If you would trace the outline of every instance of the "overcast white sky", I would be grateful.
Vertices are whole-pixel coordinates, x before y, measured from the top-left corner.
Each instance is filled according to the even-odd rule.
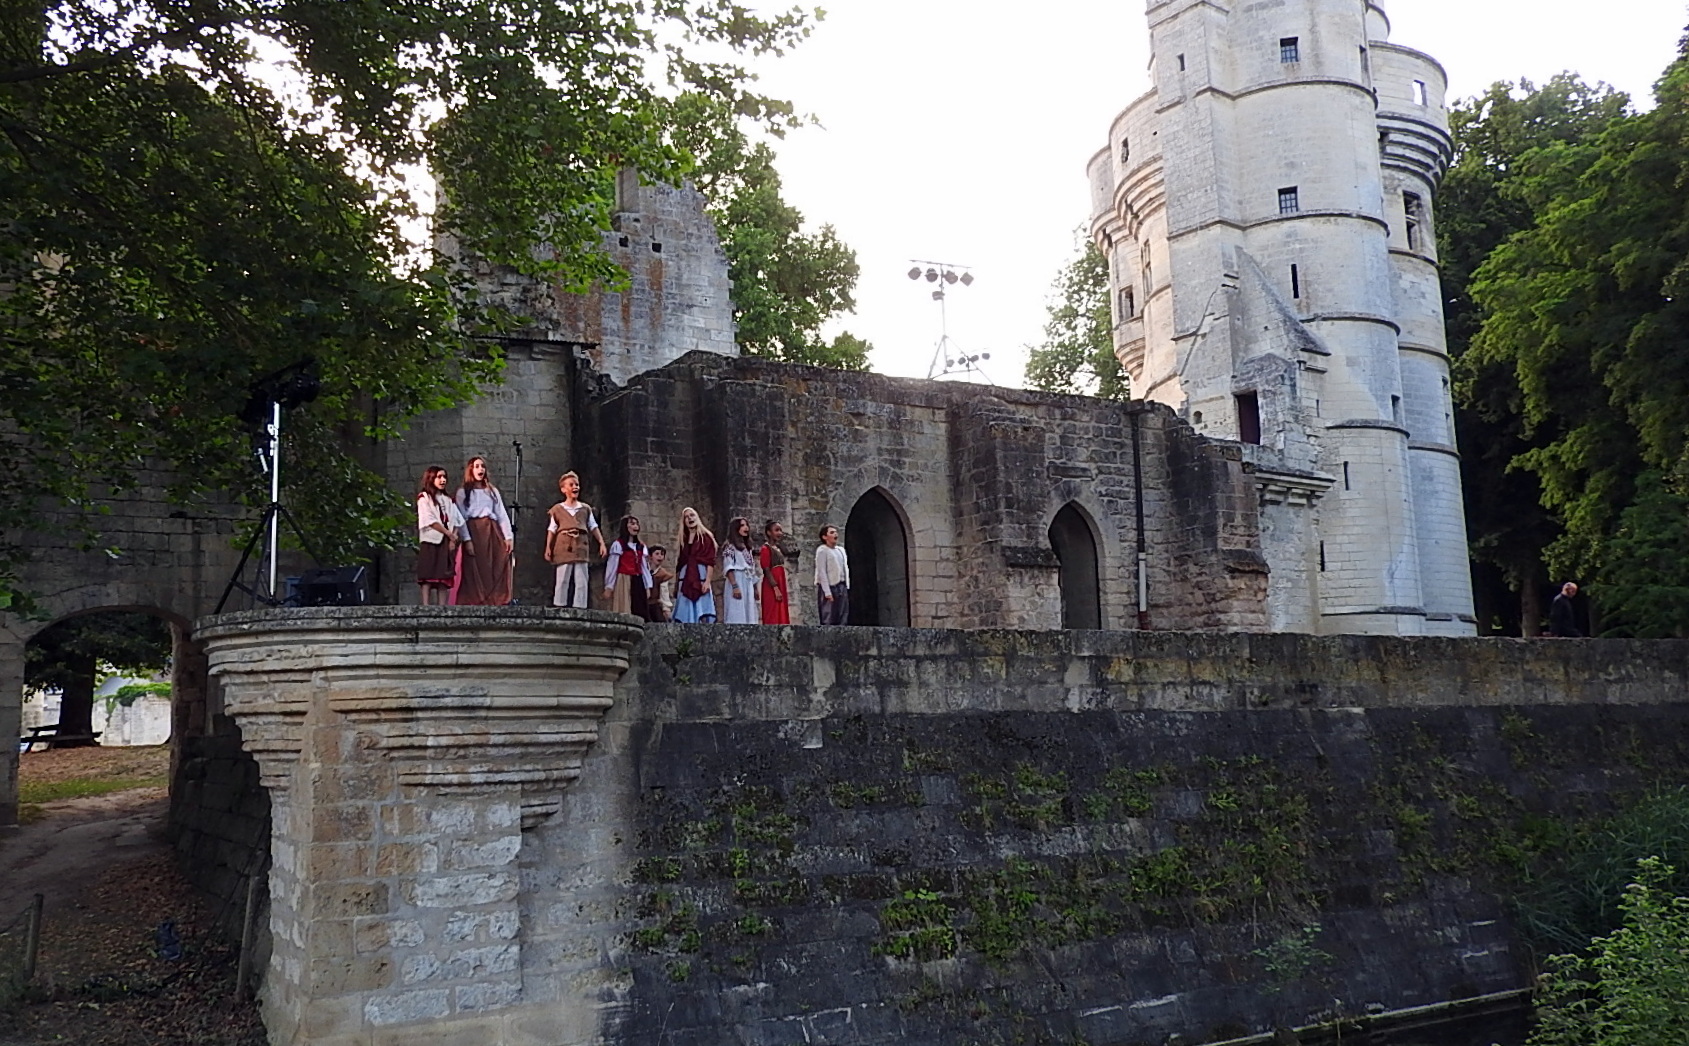
[[[1083,166],[1103,141],[1111,118],[1147,88],[1148,33],[1143,0],[1044,0],[1040,3],[965,3],[954,0],[833,0],[812,38],[796,52],[760,66],[762,88],[818,116],[824,126],[795,132],[778,146],[787,197],[813,225],[830,222],[860,257],[859,309],[841,325],[874,344],[873,369],[890,374],[925,376],[940,331],[930,285],[907,280],[910,258],[970,265],[978,282],[949,297],[949,334],[966,351],[992,353],[986,374],[998,384],[1021,384],[1026,348],[1041,336],[1050,281],[1075,250],[1073,230],[1089,218]],[[1394,42],[1428,52],[1445,65],[1451,80],[1450,100],[1475,95],[1497,80],[1544,80],[1567,68],[1628,92],[1644,106],[1651,105],[1651,85],[1672,59],[1689,13],[1685,0],[1609,0],[1595,4],[1550,0],[1386,0]]]

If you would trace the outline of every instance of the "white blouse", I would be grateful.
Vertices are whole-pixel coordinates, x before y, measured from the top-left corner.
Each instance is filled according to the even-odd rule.
[[[850,583],[848,560],[845,548],[841,545],[829,548],[825,544],[818,546],[815,555],[815,584],[829,590],[834,586],[842,582],[848,590]]]
[[[482,518],[491,518],[497,521],[506,541],[513,541],[513,529],[500,494],[496,487],[459,489],[456,496],[456,504],[467,519]]]
[[[461,540],[468,540],[467,524],[454,502],[448,496],[419,493],[417,503],[419,539],[424,543],[438,544],[444,541],[446,535],[433,527],[437,523],[447,531],[456,533]]]

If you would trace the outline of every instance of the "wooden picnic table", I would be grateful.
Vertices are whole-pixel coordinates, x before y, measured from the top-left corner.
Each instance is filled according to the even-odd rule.
[[[43,743],[50,750],[54,748],[94,742],[101,736],[101,732],[83,733],[60,733],[60,723],[42,725],[31,728],[29,735],[20,738],[20,749],[24,752],[32,752],[34,744]]]

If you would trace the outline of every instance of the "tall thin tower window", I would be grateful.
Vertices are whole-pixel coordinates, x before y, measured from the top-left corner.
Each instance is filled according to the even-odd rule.
[[[1427,104],[1427,89],[1425,81],[1421,80],[1413,80],[1412,85],[1413,101],[1415,105],[1424,106]]]
[[[1422,246],[1423,236],[1424,207],[1422,197],[1415,193],[1403,192],[1403,198],[1405,229],[1408,246],[1411,250],[1420,250]]]
[[[1278,190],[1278,210],[1281,215],[1299,213],[1299,192],[1297,186],[1290,187],[1283,187]]]
[[[1299,37],[1286,37],[1279,40],[1281,63],[1287,64],[1300,62]]]

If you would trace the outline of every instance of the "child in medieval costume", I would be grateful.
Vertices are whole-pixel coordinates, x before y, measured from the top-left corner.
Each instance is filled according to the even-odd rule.
[[[726,624],[754,624],[758,622],[755,555],[752,546],[751,530],[747,518],[737,517],[730,521],[727,538],[721,549],[720,562],[724,576],[721,621]]]
[[[462,484],[456,493],[456,505],[466,521],[469,538],[462,543],[461,580],[455,598],[457,605],[504,605],[510,603],[512,592],[512,566],[513,530],[500,490],[492,483],[483,457],[473,457],[466,463]]]
[[[589,548],[588,537],[595,538],[600,557],[607,556],[607,550],[591,506],[579,500],[580,479],[574,471],[559,476],[559,487],[564,499],[549,510],[549,520],[544,552],[545,559],[556,566],[553,601],[554,606],[586,608],[588,604]]]
[[[654,584],[647,562],[647,548],[639,539],[641,526],[637,517],[628,514],[619,521],[617,536],[609,547],[605,570],[605,597],[614,612],[647,617],[648,595]]]
[[[468,534],[466,523],[454,500],[447,492],[447,474],[443,467],[431,466],[424,471],[416,498],[420,547],[416,567],[416,577],[422,605],[446,605],[450,589],[456,580],[455,560],[459,544]]]
[[[665,566],[667,550],[662,546],[649,546],[649,566],[652,585],[647,603],[646,620],[655,623],[671,621],[674,609],[673,583],[675,579],[675,573]]]
[[[843,625],[849,623],[849,568],[846,550],[838,545],[838,532],[836,527],[829,525],[820,530],[820,543],[815,554],[815,580],[818,604],[818,622],[823,625]]]
[[[680,532],[677,541],[677,591],[673,620],[679,623],[713,623],[716,619],[716,609],[711,586],[713,569],[717,559],[718,549],[713,533],[703,525],[695,509],[688,507],[682,511]]]
[[[790,624],[789,591],[786,563],[787,558],[780,546],[784,530],[778,522],[771,520],[765,523],[765,541],[759,550],[758,557],[761,574],[760,592],[761,620],[763,624]]]

